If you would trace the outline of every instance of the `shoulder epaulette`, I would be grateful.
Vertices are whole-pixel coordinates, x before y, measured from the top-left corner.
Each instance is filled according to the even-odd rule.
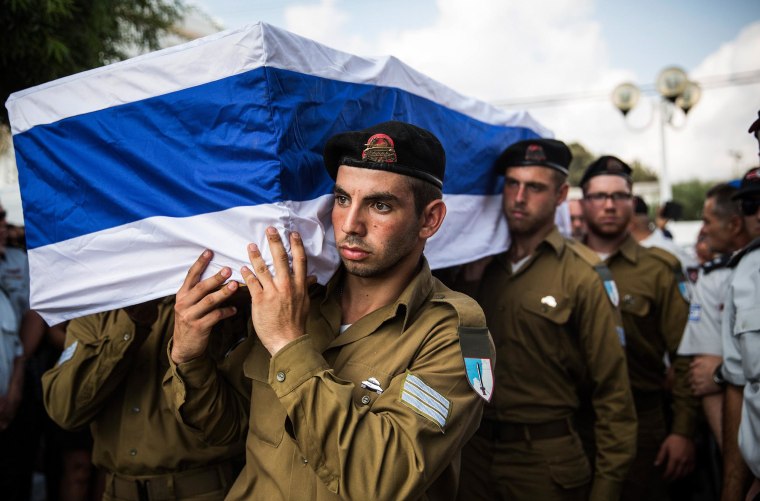
[[[678,258],[666,250],[656,247],[645,248],[652,256],[666,264],[673,272],[676,278],[678,285],[678,289],[684,300],[688,303],[691,301],[691,287]]]
[[[490,401],[493,394],[494,382],[495,349],[493,341],[485,322],[485,316],[482,310],[475,300],[464,294],[452,291],[439,282],[435,286],[431,302],[446,303],[454,308],[459,318],[458,333],[460,346],[468,382],[477,395],[485,400]]]
[[[593,267],[600,263],[601,261],[600,257],[591,249],[585,245],[575,240],[571,239],[565,239],[566,246],[574,252],[578,256],[583,260]]]
[[[678,258],[670,252],[664,249],[657,247],[649,247],[645,248],[647,252],[659,260],[666,264],[675,271],[682,271],[681,264]]]
[[[760,247],[760,237],[755,239],[742,249],[732,256],[727,266],[733,268],[737,265],[744,255]]]
[[[475,300],[465,294],[451,290],[439,281],[434,289],[431,301],[438,303],[446,303],[452,306],[457,313],[460,327],[473,328],[481,328],[486,329],[486,323],[485,316],[481,308]]]
[[[731,254],[723,254],[707,262],[702,265],[702,269],[705,275],[706,275],[718,269],[726,268],[731,259]]]

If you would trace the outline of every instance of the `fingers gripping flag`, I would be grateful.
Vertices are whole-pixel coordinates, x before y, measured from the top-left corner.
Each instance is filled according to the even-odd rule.
[[[440,232],[427,244],[426,255],[434,268],[471,261],[506,248],[508,236],[501,212],[499,179],[490,169],[499,152],[513,141],[551,134],[525,113],[508,113],[458,94],[391,57],[371,59],[340,52],[260,22],[14,93],[7,101],[19,173],[30,260],[32,305],[51,324],[90,313],[117,308],[176,293],[190,265],[205,247],[216,251],[208,274],[230,265],[235,279],[241,280],[237,270],[247,262],[246,243],[253,241],[266,251],[264,228],[271,224],[283,231],[300,231],[309,255],[309,272],[325,283],[339,263],[330,222],[332,183],[323,168],[321,153],[326,140],[336,132],[361,129],[387,119],[405,120],[430,130],[439,137],[448,155],[443,195],[449,210]]]

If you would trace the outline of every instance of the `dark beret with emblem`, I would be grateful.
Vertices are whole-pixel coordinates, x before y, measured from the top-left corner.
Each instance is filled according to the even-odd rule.
[[[581,188],[592,178],[599,175],[615,175],[623,177],[630,181],[632,180],[632,169],[624,162],[618,158],[610,155],[605,155],[596,160],[587,167],[580,181]]]
[[[743,177],[739,188],[733,196],[732,194],[732,199],[748,197],[760,194],[760,167],[756,167],[749,170]]]
[[[405,122],[390,121],[381,123],[360,131],[349,131],[332,136],[327,142],[323,153],[325,166],[330,176],[336,180],[338,169],[341,165],[387,171],[424,180],[442,189],[445,170],[445,152],[439,140],[429,131]]]
[[[572,153],[564,142],[552,139],[538,138],[516,142],[509,146],[498,158],[495,163],[495,169],[502,175],[508,167],[518,167],[539,166],[548,167],[559,171],[565,175],[569,173],[569,166],[572,159]]]

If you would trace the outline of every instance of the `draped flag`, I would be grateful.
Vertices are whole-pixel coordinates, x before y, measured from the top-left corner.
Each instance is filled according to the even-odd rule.
[[[491,172],[494,159],[509,144],[522,139],[551,135],[525,112],[508,113],[457,93],[390,57],[371,59],[343,53],[261,22],[65,78],[13,94],[7,101],[19,174],[30,262],[32,306],[51,324],[90,313],[127,306],[177,292],[187,270],[205,247],[215,252],[208,274],[230,265],[235,279],[242,280],[237,270],[247,262],[246,244],[253,241],[266,251],[264,228],[272,224],[284,232],[297,229],[302,235],[309,255],[309,272],[325,283],[339,263],[330,221],[332,183],[322,166],[321,149],[333,133],[363,128],[388,119],[407,121],[435,132],[447,152],[447,166],[443,193],[449,210],[441,230],[428,244],[425,252],[433,268],[464,263],[506,249],[508,234],[501,214],[500,179]]]

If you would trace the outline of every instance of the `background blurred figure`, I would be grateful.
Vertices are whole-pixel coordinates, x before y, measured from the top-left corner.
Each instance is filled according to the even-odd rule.
[[[635,240],[643,247],[657,247],[666,250],[677,258],[686,274],[688,267],[696,266],[697,262],[675,243],[672,238],[667,237],[659,227],[653,223],[649,215],[649,208],[645,201],[639,196],[633,196],[634,212],[629,225],[628,230]]]
[[[568,204],[570,213],[570,217],[572,233],[571,237],[580,242],[582,242],[585,238],[587,230],[586,226],[585,219],[581,205],[581,201],[577,199],[569,200]]]

